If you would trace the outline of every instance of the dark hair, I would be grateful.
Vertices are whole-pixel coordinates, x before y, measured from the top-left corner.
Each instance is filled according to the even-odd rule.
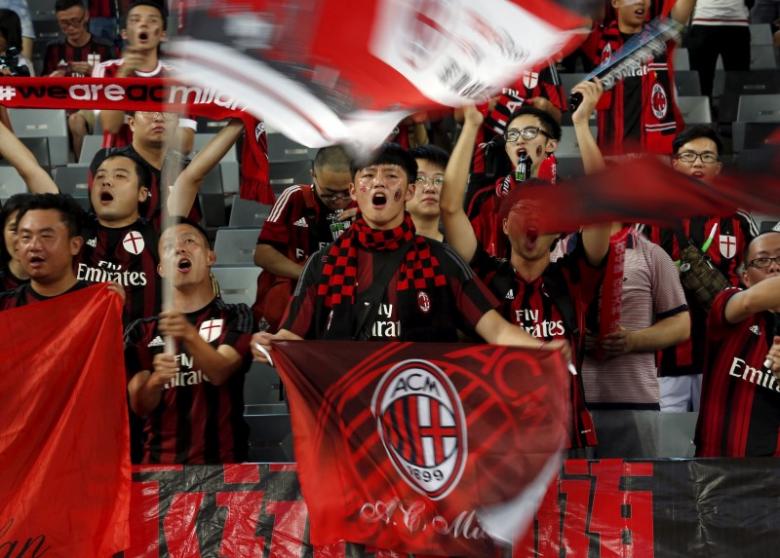
[[[507,128],[513,120],[521,116],[528,115],[533,116],[539,119],[545,132],[547,132],[554,140],[560,140],[562,131],[560,125],[550,113],[533,106],[528,105],[524,105],[512,113],[507,123]]]
[[[744,269],[746,269],[749,262],[748,260],[750,249],[754,242],[758,239],[771,234],[780,234],[780,231],[773,230],[769,230],[759,234],[750,241],[746,246],[743,252],[742,257],[742,264]]]
[[[715,144],[719,156],[723,150],[723,144],[721,139],[715,129],[706,125],[698,124],[686,128],[675,137],[672,144],[672,153],[676,155],[683,145],[696,139],[705,138],[712,140]]]
[[[321,148],[316,153],[312,166],[313,169],[321,169],[326,166],[341,169],[349,170],[351,167],[351,158],[343,147],[339,145],[334,145]]]
[[[123,28],[127,28],[127,19],[134,8],[138,6],[150,6],[157,9],[160,13],[162,20],[164,30],[167,30],[168,9],[165,0],[131,0],[123,20]]]
[[[7,200],[0,211],[0,229],[4,231],[5,229],[6,223],[11,214],[20,209],[33,195],[29,193],[19,193],[21,194],[16,194],[7,199]],[[0,267],[5,266],[10,260],[10,254],[8,251],[4,241],[0,241]]]
[[[389,165],[397,165],[403,168],[407,175],[408,183],[412,183],[416,180],[417,174],[417,164],[413,156],[399,145],[394,143],[384,143],[368,158],[357,159],[352,161],[351,166],[351,172],[353,179],[360,170],[369,166],[386,164]]]
[[[13,47],[21,51],[22,45],[22,34],[20,18],[18,14],[12,10],[8,9],[0,9],[0,33],[7,43],[6,49]]]
[[[118,149],[112,148],[100,150],[96,153],[90,165],[90,172],[94,175],[102,164],[107,160],[119,157],[130,159],[134,163],[139,187],[151,188],[152,178],[148,165],[129,145]]]
[[[18,224],[27,212],[34,210],[55,210],[59,212],[62,220],[68,228],[69,237],[82,236],[82,229],[85,221],[86,215],[84,211],[78,203],[68,194],[60,194],[47,193],[31,195],[19,208],[19,213],[17,219]]]
[[[197,230],[205,240],[206,246],[210,248],[210,243],[208,235],[205,229],[197,222],[187,217],[177,216],[170,218],[170,223],[161,231],[160,238],[162,238],[163,233],[168,230],[179,225],[187,225]]]
[[[425,144],[409,150],[411,156],[416,159],[422,159],[442,168],[446,168],[449,161],[450,155],[447,151],[435,145],[429,144]]]
[[[69,9],[77,6],[82,8],[86,11],[86,6],[82,0],[56,0],[54,5],[54,9],[55,13]]]

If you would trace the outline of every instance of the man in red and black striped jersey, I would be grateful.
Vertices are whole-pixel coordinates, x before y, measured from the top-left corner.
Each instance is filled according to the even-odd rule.
[[[681,249],[691,243],[705,253],[712,264],[733,286],[738,286],[740,279],[739,269],[747,246],[758,233],[755,223],[749,215],[740,212],[729,216],[717,217],[704,216],[683,220],[679,229],[662,229],[658,227],[644,227],[650,240],[660,245],[675,261],[679,260]],[[707,311],[692,293],[686,292],[692,323],[690,340],[662,351],[659,368],[661,395],[661,410],[671,412],[698,411],[704,361]],[[722,143],[717,133],[711,127],[700,125],[688,128],[679,134],[673,142],[672,166],[679,172],[706,182],[714,180],[721,171],[722,165],[720,158]]]
[[[164,1],[150,0],[133,0],[126,16],[126,27],[122,32],[122,38],[127,42],[121,58],[103,62],[94,68],[92,77],[165,77],[170,75],[170,69],[161,62],[159,55],[160,43],[165,40],[168,11]],[[99,115],[104,132],[103,147],[120,147],[130,144],[132,139],[132,132],[127,122],[125,112],[118,110],[101,110]],[[196,125],[194,120],[180,119],[178,123],[181,130],[177,139],[182,152],[188,153],[192,147]]]
[[[551,180],[551,176],[539,176],[545,161],[554,153],[561,136],[561,128],[558,122],[546,111],[530,106],[525,106],[512,113],[504,135],[506,156],[510,159],[512,169],[518,169],[475,192],[468,204],[467,213],[475,234],[487,253],[500,258],[508,258],[510,251],[508,241],[502,231],[501,223],[497,216],[502,199],[526,180],[536,179]],[[473,146],[483,122],[482,117],[477,128],[466,119],[460,138],[469,137],[468,147],[453,150],[452,160],[457,160],[457,169],[462,167],[461,159],[470,159]],[[468,127],[467,136],[463,135]],[[472,122],[476,115],[471,115]]]
[[[745,268],[741,278],[745,288],[727,288],[716,297],[708,318],[707,333],[706,364],[696,438],[697,456],[708,457],[780,456],[780,233],[772,231],[757,236],[748,246],[745,256]]]
[[[352,178],[350,172],[350,158],[341,146],[330,146],[318,151],[312,164],[312,185],[295,185],[288,188],[279,196],[263,226],[258,238],[254,259],[255,264],[264,269],[258,278],[257,297],[253,310],[257,322],[266,321],[272,333],[278,330],[287,303],[301,274],[306,260],[315,252],[336,239],[347,228],[355,214],[355,208],[349,208],[351,202],[349,188]]]
[[[91,76],[95,66],[102,61],[116,58],[119,52],[112,44],[96,37],[88,31],[89,16],[82,0],[57,0],[55,4],[55,15],[64,38],[48,44],[44,55],[43,74],[54,77],[65,76]],[[68,113],[68,124],[75,156],[78,159],[85,136],[90,133],[94,127],[94,112],[89,109]]]
[[[254,343],[270,350],[273,339],[331,339],[427,341],[453,341],[457,339],[457,328],[475,332],[490,343],[540,348],[544,344],[535,340],[523,330],[510,324],[495,311],[497,301],[456,253],[446,245],[416,234],[413,221],[403,208],[412,195],[417,169],[415,159],[396,144],[385,144],[370,161],[354,166],[350,193],[360,209],[360,217],[334,242],[313,255],[307,263],[283,321],[283,328],[273,336],[266,332],[254,334],[252,350],[258,360],[267,360]],[[567,350],[566,343],[554,343],[550,348]]]
[[[81,249],[84,240],[82,234],[83,210],[70,196],[49,193],[31,196],[19,209],[17,219],[18,237],[16,246],[18,255],[25,272],[29,275],[30,281],[13,290],[0,293],[0,311],[39,302],[86,287],[87,283],[78,279],[74,271],[74,262]],[[120,288],[115,288],[116,292],[121,292]]]
[[[674,42],[670,41],[665,52],[648,63],[642,63],[634,74],[616,83],[614,88],[603,95],[598,106],[598,143],[605,155],[617,155],[638,149],[644,152],[667,154],[671,151],[671,144],[675,135],[684,125],[681,112],[677,106],[672,63]],[[597,65],[606,61],[623,46],[627,40],[641,32],[651,13],[657,13],[657,8],[650,5],[654,2],[663,2],[661,14],[667,15],[685,26],[693,10],[695,0],[610,0],[616,15],[615,19],[607,18],[604,25],[596,27],[580,48]]]
[[[604,271],[603,263],[609,248],[609,225],[586,227],[577,239],[577,247],[572,253],[551,264],[550,250],[559,235],[539,231],[537,209],[519,200],[520,189],[514,188],[502,201],[496,220],[501,224],[503,240],[510,244],[510,259],[500,259],[490,255],[483,247],[475,230],[471,227],[461,201],[465,192],[468,169],[467,158],[460,156],[467,153],[476,129],[481,124],[482,116],[474,107],[466,107],[465,112],[466,121],[445,174],[445,186],[441,201],[442,217],[448,242],[471,265],[477,276],[485,282],[501,304],[499,311],[508,321],[521,327],[535,337],[544,341],[565,340],[572,346],[575,364],[580,368],[584,354],[584,325],[587,308],[596,297]],[[586,409],[580,374],[571,386],[573,428],[572,448],[595,446],[596,440],[591,418]],[[584,122],[585,128],[598,96],[589,94],[572,117]],[[595,146],[595,140],[590,136],[591,143]]]
[[[113,281],[121,284],[127,292],[123,316],[125,325],[136,319],[156,314],[160,306],[160,282],[156,272],[159,259],[157,251],[157,234],[153,226],[140,216],[140,208],[147,202],[150,179],[149,173],[139,159],[127,153],[116,152],[107,156],[96,170],[90,194],[90,200],[94,213],[84,231],[85,241],[77,268],[78,278],[89,283]]]
[[[227,463],[247,460],[248,428],[243,418],[243,393],[244,377],[251,364],[249,345],[252,329],[252,317],[248,306],[227,304],[214,295],[209,271],[217,258],[211,250],[205,233],[196,223],[183,221],[165,230],[160,239],[161,274],[173,283],[172,308],[158,315],[134,322],[125,333],[125,355],[131,409],[145,419],[144,463]],[[175,355],[165,350],[164,337],[171,337],[175,346]]]

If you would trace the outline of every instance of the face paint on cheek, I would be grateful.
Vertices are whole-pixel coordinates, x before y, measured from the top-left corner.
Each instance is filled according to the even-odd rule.
[[[400,190],[398,190],[394,193],[393,197],[395,202],[397,202],[401,201],[402,198],[402,194]]]
[[[362,193],[367,193],[369,190],[369,186],[366,184],[362,184],[362,182],[359,186],[359,191]]]
[[[543,147],[541,146],[537,146],[536,150],[536,154],[537,158],[540,158],[542,156],[543,152]]]

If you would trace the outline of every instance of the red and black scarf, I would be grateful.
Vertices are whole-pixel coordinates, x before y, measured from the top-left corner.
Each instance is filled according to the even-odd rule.
[[[431,254],[430,246],[422,236],[417,235],[411,216],[407,212],[401,225],[389,230],[377,230],[370,227],[362,217],[358,218],[343,235],[333,242],[326,256],[322,270],[323,279],[318,287],[317,296],[323,298],[324,306],[331,309],[345,303],[351,306],[355,301],[358,273],[358,248],[376,252],[388,252],[403,249],[410,244],[400,266],[397,285],[397,291],[429,289],[446,285],[446,278],[441,274],[439,260]]]

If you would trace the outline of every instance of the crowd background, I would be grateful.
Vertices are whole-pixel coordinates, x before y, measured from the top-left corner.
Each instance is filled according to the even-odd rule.
[[[759,0],[751,8],[739,0],[613,2],[580,48],[569,56],[523,74],[496,99],[475,109],[440,115],[417,114],[400,123],[388,140],[411,152],[418,165],[415,196],[407,205],[419,233],[440,240],[456,240],[439,221],[442,188],[463,180],[464,209],[480,245],[490,257],[509,257],[511,249],[494,222],[502,198],[526,178],[547,181],[571,180],[633,152],[657,153],[682,172],[704,180],[750,166],[752,154],[780,125],[780,74],[776,65],[780,40],[780,2]],[[156,246],[160,227],[160,189],[177,183],[176,214],[185,215],[200,225],[217,258],[210,270],[213,290],[224,303],[252,306],[254,327],[275,331],[308,257],[344,232],[356,211],[346,192],[356,176],[347,154],[339,148],[310,149],[268,129],[270,184],[278,199],[272,207],[239,196],[240,162],[235,145],[242,129],[234,123],[176,118],[165,114],[3,109],[0,178],[5,250],[2,272],[9,288],[25,280],[23,271],[12,258],[16,203],[6,201],[19,192],[63,192],[96,214],[90,221],[95,239],[121,228],[123,245],[127,227],[146,218],[145,246]],[[648,228],[635,236],[637,260],[651,279],[642,297],[651,321],[622,326],[647,329],[683,310],[690,312],[693,332],[665,345],[628,346],[627,336],[615,338],[611,360],[585,362],[584,397],[602,435],[603,456],[648,457],[690,457],[704,363],[705,309],[684,290],[674,265],[689,237],[721,268],[730,285],[738,285],[748,240],[778,227],[778,216],[741,214],[717,220],[706,216],[683,224],[681,232]],[[1,0],[0,5],[0,51],[4,75],[73,76],[165,76],[158,48],[165,34],[167,10],[151,1],[127,3],[108,0],[83,5],[77,0]],[[265,461],[292,459],[289,419],[283,388],[274,369],[258,362],[241,368],[244,382],[230,388],[242,393],[249,440],[247,459]],[[664,13],[688,25],[681,43],[609,92],[583,90],[582,77],[654,16]],[[117,216],[96,206],[94,181],[114,170],[102,147],[110,145],[138,164],[136,173],[145,193],[130,201],[128,213]],[[140,301],[127,311],[127,322],[148,316],[159,303],[159,291],[144,288],[136,294]],[[163,164],[172,154],[193,161],[179,177],[162,175]],[[566,100],[576,87],[598,105],[572,113]],[[625,416],[632,421],[629,437],[652,431],[653,445],[626,444]],[[517,136],[509,136],[518,104],[531,108]],[[551,246],[555,258],[576,252],[576,237]],[[105,254],[93,254],[81,260],[83,281],[90,272],[90,260],[105,262]],[[154,265],[147,262],[139,267],[151,285]],[[247,334],[245,311],[232,317]],[[633,389],[637,396],[631,400],[619,399]],[[703,248],[712,230],[718,236]],[[511,143],[525,148],[512,152]]]

